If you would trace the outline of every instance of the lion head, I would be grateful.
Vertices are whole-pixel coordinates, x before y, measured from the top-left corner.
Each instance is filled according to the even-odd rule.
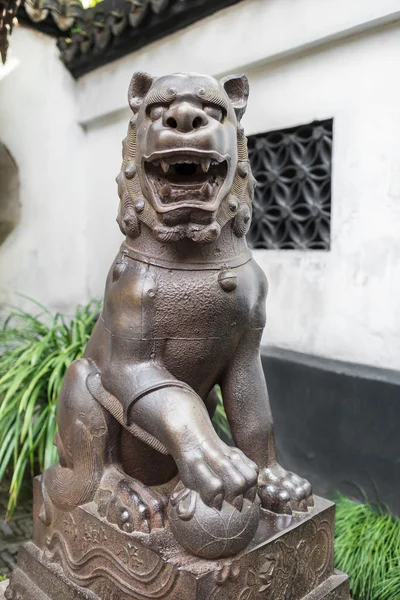
[[[118,222],[123,233],[132,238],[140,234],[141,222],[150,227],[158,241],[178,241],[186,237],[198,242],[211,242],[219,236],[222,227],[230,221],[237,236],[244,236],[250,224],[254,182],[249,165],[246,140],[240,120],[246,108],[249,89],[247,78],[243,75],[231,75],[219,81],[209,76],[189,73],[178,73],[157,78],[145,73],[134,73],[128,93],[129,104],[134,114],[130,122],[127,136],[123,142],[123,161],[121,171],[117,178],[120,203]]]

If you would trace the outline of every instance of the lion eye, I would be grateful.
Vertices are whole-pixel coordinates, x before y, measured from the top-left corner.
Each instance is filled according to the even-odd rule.
[[[207,106],[204,106],[204,111],[207,115],[216,120],[220,122],[222,122],[224,115],[222,109],[218,107],[209,105],[205,105]]]
[[[151,120],[155,121],[161,118],[163,115],[166,109],[166,107],[162,105],[151,105],[148,110],[148,114]]]

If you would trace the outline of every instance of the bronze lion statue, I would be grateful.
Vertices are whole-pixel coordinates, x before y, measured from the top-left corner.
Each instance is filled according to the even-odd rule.
[[[70,365],[59,400],[57,445],[60,461],[45,472],[42,478],[43,505],[39,514],[43,522],[51,523],[53,505],[66,511],[92,501],[97,504],[100,515],[127,533],[135,531],[146,533],[164,526],[169,499],[182,498],[181,517],[186,519],[184,503],[189,490],[200,497],[203,506],[221,511],[225,505],[241,512],[245,503],[252,507],[256,501],[265,509],[279,513],[306,511],[313,503],[310,483],[283,468],[277,462],[273,425],[266,384],[261,365],[259,347],[265,322],[266,278],[249,251],[245,237],[250,224],[254,181],[249,164],[246,139],[240,121],[246,107],[249,90],[247,77],[232,75],[218,81],[212,77],[190,73],[179,73],[157,78],[145,73],[135,73],[129,87],[128,98],[133,114],[123,146],[121,171],[117,178],[120,201],[118,224],[126,237],[110,270],[105,287],[104,306],[82,359]],[[216,406],[216,388],[219,384],[235,446],[226,445],[217,435],[210,421]]]

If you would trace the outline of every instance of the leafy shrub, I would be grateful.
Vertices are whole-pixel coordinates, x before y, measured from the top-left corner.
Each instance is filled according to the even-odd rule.
[[[11,516],[16,506],[24,475],[29,464],[32,475],[50,466],[57,459],[57,450],[52,444],[56,430],[56,406],[64,375],[71,362],[82,355],[101,305],[97,302],[91,302],[82,307],[78,305],[74,317],[70,319],[59,313],[54,315],[37,303],[33,304],[42,311],[36,316],[17,308],[9,315],[0,331],[0,482],[8,473],[11,479],[8,509],[8,516]]]
[[[355,600],[399,600],[400,596],[400,519],[392,515],[388,507],[357,502],[342,495],[335,497],[336,505],[335,566],[349,575],[352,595]]]
[[[218,402],[213,418],[213,424],[215,429],[220,436],[220,437],[225,438],[225,441],[232,441],[232,436],[223,404],[222,395],[220,387],[218,385]]]

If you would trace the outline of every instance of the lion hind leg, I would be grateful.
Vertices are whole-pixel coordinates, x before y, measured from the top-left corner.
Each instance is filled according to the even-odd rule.
[[[68,370],[60,396],[58,416],[59,430],[55,441],[59,452],[60,462],[53,465],[45,471],[42,477],[42,486],[44,505],[39,514],[44,522],[51,522],[51,509],[50,502],[61,509],[68,510],[93,500],[104,472],[108,438],[108,430],[105,411],[93,397],[86,386],[86,379],[95,366],[84,358],[73,363]]]

